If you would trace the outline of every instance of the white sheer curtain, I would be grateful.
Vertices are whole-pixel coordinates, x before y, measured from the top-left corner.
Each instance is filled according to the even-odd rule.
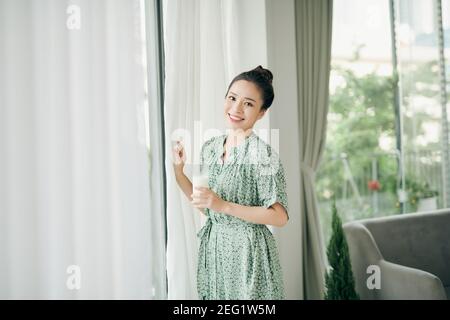
[[[167,252],[168,294],[170,299],[197,299],[196,282],[196,275],[198,242],[196,234],[204,221],[199,212],[194,210],[177,186],[173,172],[171,159],[170,140],[183,135],[189,162],[197,160],[202,143],[212,135],[224,133],[223,102],[227,87],[232,78],[239,73],[253,68],[260,64],[267,67],[267,56],[265,10],[265,1],[259,0],[244,1],[232,0],[169,0],[164,2],[165,58],[165,121],[166,134],[167,200],[168,245]],[[266,116],[256,129],[268,129],[269,120]],[[190,178],[192,166],[187,165],[185,170]],[[213,128],[220,131],[207,131]]]
[[[153,238],[150,216],[150,203],[148,137],[145,119],[147,105],[142,28],[141,2],[134,0],[81,0],[77,1],[43,0],[0,0],[0,277],[0,299],[28,298],[49,299],[150,298],[162,295],[152,276],[153,259],[164,259],[157,256],[152,257],[152,240],[164,245],[164,240]],[[81,275],[78,290],[70,290],[66,284],[70,275]],[[67,273],[67,267],[77,265],[81,273]]]

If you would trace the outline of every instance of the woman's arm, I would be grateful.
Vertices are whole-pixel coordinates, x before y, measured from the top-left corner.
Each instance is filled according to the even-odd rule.
[[[193,186],[191,182],[187,176],[186,176],[182,170],[176,170],[175,168],[175,175],[177,183],[181,189],[188,199],[189,201],[193,201],[191,195],[193,190]]]
[[[266,208],[261,206],[246,206],[224,201],[223,208],[220,212],[237,217],[243,220],[254,223],[272,225],[278,227],[282,227],[288,222],[287,214],[283,206],[277,202],[270,207]]]
[[[193,201],[191,195],[193,191],[193,186],[191,182],[188,177],[184,174],[183,170],[186,157],[184,149],[181,143],[177,142],[177,145],[173,149],[173,166],[176,179],[177,183],[181,189],[188,199],[189,201]],[[205,210],[200,208],[198,209],[205,215]]]
[[[261,224],[265,224],[280,227],[284,226],[288,220],[287,214],[283,206],[277,202],[268,208],[260,206],[246,206],[226,201],[222,199],[209,189],[200,187],[195,189],[195,191],[191,196],[193,200],[190,202],[197,208],[209,208],[215,211],[234,216],[241,219],[252,223]]]

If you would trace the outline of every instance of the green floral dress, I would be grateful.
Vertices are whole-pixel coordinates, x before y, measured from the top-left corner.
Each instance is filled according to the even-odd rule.
[[[251,223],[230,215],[206,209],[207,218],[206,223],[198,233],[200,242],[197,271],[197,285],[199,299],[285,299],[282,272],[275,240],[271,232],[266,225]],[[203,168],[207,168],[209,172],[209,187],[221,198],[227,201],[248,206],[263,206],[267,208],[278,202],[288,211],[285,176],[283,167],[276,152],[253,132],[243,143],[231,148],[227,159],[223,164],[222,157],[227,135],[216,136],[205,142],[201,151],[201,163]]]

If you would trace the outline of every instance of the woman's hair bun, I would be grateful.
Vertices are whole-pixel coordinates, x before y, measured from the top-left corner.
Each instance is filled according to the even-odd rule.
[[[260,65],[254,69],[252,70],[259,73],[268,81],[272,84],[273,76],[272,72],[269,70],[264,68]]]

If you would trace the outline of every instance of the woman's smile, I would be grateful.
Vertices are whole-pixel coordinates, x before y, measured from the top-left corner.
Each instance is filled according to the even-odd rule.
[[[228,115],[231,121],[234,122],[239,122],[244,120],[244,118],[228,113]]]

